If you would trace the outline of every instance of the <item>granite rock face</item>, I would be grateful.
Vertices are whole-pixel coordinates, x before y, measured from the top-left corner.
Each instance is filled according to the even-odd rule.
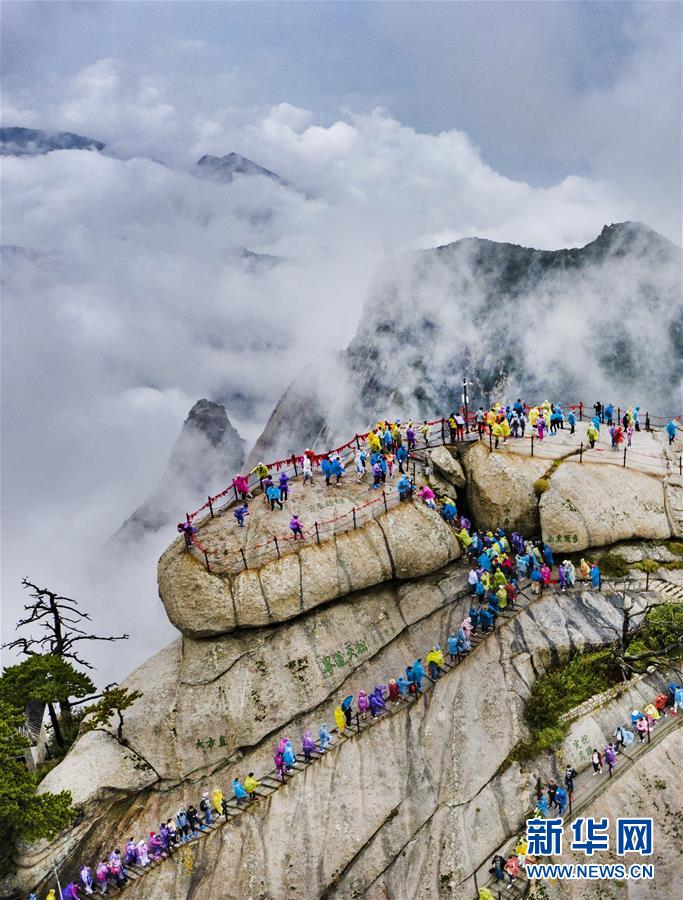
[[[170,620],[184,634],[195,637],[222,634],[238,628],[262,626],[291,619],[312,608],[389,580],[420,577],[436,571],[460,555],[459,544],[451,528],[432,510],[419,503],[404,503],[390,509],[375,520],[368,521],[361,528],[340,533],[318,544],[310,543],[278,558],[274,555],[259,568],[223,575],[208,572],[198,559],[186,553],[182,541],[176,541],[160,558],[158,573],[160,595]],[[303,499],[298,506],[306,512]]]
[[[566,461],[552,476],[549,489],[542,495],[539,506],[541,530],[545,540],[552,539],[552,546],[559,551],[579,551],[590,547],[603,546],[622,540],[637,538],[652,540],[669,538],[672,533],[665,506],[665,489],[663,479],[627,467],[599,464],[581,463]]]
[[[462,489],[466,487],[466,477],[461,464],[449,451],[446,447],[436,447],[429,451],[430,461],[440,476],[454,487]]]
[[[462,454],[462,464],[467,477],[467,498],[473,517],[479,528],[487,530],[499,527],[520,531],[524,534],[536,534],[540,529],[538,503],[533,486],[535,481],[543,475],[548,465],[547,460],[533,459],[509,453],[489,452],[489,446],[483,442],[476,442],[466,448]]]
[[[535,900],[637,900],[677,900],[680,896],[681,822],[683,818],[683,793],[680,789],[680,761],[683,756],[683,730],[679,727],[668,735],[593,801],[581,815],[587,818],[609,818],[611,849],[592,858],[602,864],[623,863],[627,866],[636,863],[653,864],[656,876],[652,880],[550,881],[543,882],[543,889],[533,888],[529,896]],[[653,855],[645,858],[636,853],[617,858],[615,851],[615,820],[624,815],[639,818],[652,818],[654,822]],[[581,854],[572,852],[569,846],[569,833],[565,831],[565,851],[558,861],[567,864],[585,863],[587,858]]]
[[[239,819],[196,846],[191,876],[180,859],[128,889],[132,897],[204,897],[373,896],[438,896],[441,884],[464,882],[519,823],[519,795],[532,789],[528,777],[514,767],[499,772],[501,760],[526,733],[522,718],[523,704],[537,673],[575,648],[610,641],[616,613],[604,595],[547,594],[488,639],[478,651],[439,683],[433,693],[351,740]],[[205,640],[181,638],[127,679],[127,685],[144,688],[147,695],[128,712],[126,727],[132,752],[159,778],[142,790],[138,772],[127,787],[89,774],[89,797],[79,794],[94,822],[78,851],[81,857],[107,834],[115,841],[141,831],[217,783],[226,789],[232,775],[272,768],[272,744],[283,734],[297,735],[327,720],[341,697],[386,681],[461,622],[470,599],[453,600],[464,584],[465,570],[456,563],[438,576],[374,589],[277,626]],[[65,761],[50,774],[43,787],[54,790],[77,781],[80,740]]]

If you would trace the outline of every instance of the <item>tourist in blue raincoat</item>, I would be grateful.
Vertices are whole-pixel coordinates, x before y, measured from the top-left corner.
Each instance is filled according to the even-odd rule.
[[[413,674],[413,680],[416,686],[417,692],[422,692],[422,681],[426,675],[426,671],[422,663],[421,657],[414,661],[412,668]]]
[[[234,778],[232,781],[232,787],[233,793],[238,804],[245,803],[248,799],[248,794],[245,788],[240,782],[238,778]]]

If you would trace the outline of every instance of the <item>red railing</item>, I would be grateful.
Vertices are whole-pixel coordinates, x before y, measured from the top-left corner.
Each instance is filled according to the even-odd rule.
[[[221,555],[214,555],[197,537],[198,528],[192,524],[201,513],[209,512],[197,525],[200,527],[235,504],[240,498],[234,481],[215,496],[209,496],[206,503],[193,512],[186,515],[187,530],[185,534],[188,549],[195,551],[205,563],[208,570],[221,574],[239,571],[261,561],[264,557],[277,558],[293,550],[297,544],[318,543],[330,536],[357,528],[360,523],[386,511],[400,501],[395,486],[384,486],[381,495],[340,515],[302,527],[303,541],[291,533],[279,536],[273,535],[262,543],[233,550],[226,548]],[[369,432],[354,435],[351,440],[322,454],[310,454],[317,467],[328,456],[339,454],[343,463],[347,463],[365,443]],[[447,417],[426,422],[429,427],[428,441],[430,447],[453,443],[457,436],[452,434]],[[291,479],[301,477],[304,453],[267,464],[268,471],[285,472]],[[654,467],[660,471],[664,471],[658,461],[631,448],[619,448],[620,452],[614,461],[626,465],[627,455],[639,457],[637,465]],[[578,414],[579,421],[593,416],[586,415],[586,406],[581,401],[561,404],[565,415],[571,410]],[[476,426],[476,412],[468,412],[465,440],[472,441],[480,438]],[[582,445],[578,451],[581,460],[602,458],[596,455],[608,452],[605,448],[591,449]],[[542,444],[532,433],[523,438],[531,443],[530,455],[537,455]],[[251,494],[260,490],[260,478],[251,472],[248,483]],[[421,446],[417,449],[425,449],[424,437],[420,431],[423,425],[415,424],[416,438]],[[651,416],[645,413],[651,423],[667,423],[671,417]],[[494,437],[485,425],[484,435],[492,451],[494,448]],[[621,407],[616,408],[615,422],[621,419]],[[541,454],[541,458],[551,459],[556,457]],[[227,503],[217,507],[220,501],[227,499]],[[413,478],[415,475],[415,466],[413,461]],[[526,405],[530,408],[539,404]],[[643,418],[641,428],[646,424]]]

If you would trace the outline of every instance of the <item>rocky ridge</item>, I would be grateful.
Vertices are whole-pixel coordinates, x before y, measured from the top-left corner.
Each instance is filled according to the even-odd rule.
[[[150,496],[123,524],[114,537],[114,541],[134,541],[148,533],[173,525],[182,515],[183,510],[192,509],[206,498],[207,486],[225,481],[226,473],[237,473],[243,465],[246,445],[231,423],[224,406],[204,398],[194,404],[171,451],[169,461],[158,486]]]
[[[683,315],[680,301],[681,249],[639,222],[606,225],[601,234],[584,247],[545,251],[475,238],[390,259],[379,269],[370,288],[355,337],[346,350],[310,362],[282,395],[249,459],[288,456],[294,447],[338,444],[345,434],[365,430],[378,414],[419,420],[444,415],[461,405],[461,372],[471,381],[470,408],[511,397],[570,400],[600,392],[603,400],[632,396],[661,414],[678,413],[679,409],[660,409],[662,398],[679,397],[683,369]],[[550,367],[539,347],[538,328],[545,332],[561,329],[563,351]],[[329,392],[329,384],[344,385],[346,390]],[[603,336],[613,334],[615,320],[620,324],[612,342]],[[656,341],[662,352],[652,355],[649,347]]]
[[[411,503],[399,505],[359,528],[231,577],[213,575],[176,540],[159,562],[160,591],[169,615],[183,634],[127,678],[125,684],[146,694],[127,712],[125,748],[103,729],[80,738],[66,759],[42,783],[45,791],[68,787],[86,812],[84,823],[61,845],[75,854],[68,859],[94,858],[102,848],[145,830],[217,783],[226,790],[233,775],[271,770],[272,743],[283,734],[297,736],[327,720],[341,697],[385,681],[457,626],[467,612],[466,573],[451,532],[433,510]],[[577,648],[610,642],[619,615],[606,595],[579,591],[541,597],[485,641],[475,654],[440,682],[428,698],[405,709],[344,744],[289,785],[240,816],[239,823],[207,837],[185,862],[167,866],[129,889],[131,897],[284,897],[290,894],[340,897],[396,895],[433,895],[467,879],[518,826],[520,794],[530,791],[529,776],[514,765],[501,770],[501,762],[526,734],[521,712],[536,675]],[[448,448],[433,448],[423,477],[438,476],[462,502],[469,495],[475,520],[508,516],[507,527],[514,528],[517,504],[528,525],[544,525],[543,500],[525,493],[510,497],[518,481],[536,476],[536,461],[507,448],[492,452],[476,443],[455,456]],[[352,480],[340,489],[317,485],[306,495],[295,482],[292,499],[304,510],[334,497],[336,505],[357,502]],[[577,515],[590,515],[590,503],[601,508],[602,471],[617,466],[584,463],[594,480],[594,491],[578,491]],[[29,884],[45,864],[47,849],[39,847],[19,861],[19,875]],[[272,515],[257,497],[250,540],[258,541],[272,526]],[[661,510],[646,510],[640,529],[646,539],[661,527]],[[229,516],[201,526],[235,530]],[[590,712],[587,728],[604,729],[608,722]],[[550,480],[580,467],[565,461]],[[665,493],[668,474],[653,477]],[[467,710],[467,730],[454,710]],[[620,482],[622,493],[629,495],[629,480]],[[494,486],[507,478],[501,495]]]
[[[290,892],[346,897],[368,890],[399,897],[402,878],[420,896],[446,879],[461,883],[519,824],[519,795],[530,792],[533,780],[514,766],[500,772],[500,761],[525,734],[522,707],[537,673],[572,649],[609,641],[617,614],[606,596],[574,593],[544,596],[523,610],[437,685],[429,700],[411,705],[348,742],[240,817],[239,824],[207,837],[198,848],[190,883],[183,865],[170,866],[128,890],[132,897],[193,896],[288,896]],[[325,680],[299,655],[293,668],[301,683],[277,690],[283,651],[270,643],[265,657],[259,640],[249,642],[255,674],[276,661],[275,680],[267,670],[260,697],[266,704],[264,723],[244,721],[260,717],[261,709],[229,658],[220,660],[220,669],[233,668],[217,680],[208,662],[216,663],[216,642],[181,638],[175,651],[139,670],[126,682],[154,692],[155,708],[133,708],[131,747],[118,752],[139,757],[130,794],[115,787],[126,771],[123,761],[110,774],[98,772],[99,784],[109,786],[92,793],[92,771],[81,770],[82,756],[100,750],[99,745],[79,748],[46,780],[45,789],[67,782],[86,791],[77,797],[102,816],[83,838],[81,850],[122,828],[127,835],[194,797],[202,784],[224,783],[233,771],[270,769],[270,744],[225,761],[226,750],[203,756],[190,745],[208,718],[233,710],[231,699],[218,699],[227,687],[249,697],[244,713],[233,720],[240,730],[273,726],[272,711],[296,716],[277,730],[296,734],[330,714],[330,700],[382,679],[419,653],[465,613],[466,599],[448,606],[448,583],[441,580],[428,596],[408,585],[402,592],[403,609],[416,618],[395,637],[347,674],[340,669],[324,692],[330,699],[300,715],[302,704],[316,700],[309,690]],[[321,634],[319,624],[329,610],[316,613],[315,646],[319,654],[330,639],[338,641],[338,624]],[[311,633],[302,622],[288,625],[282,637],[292,653],[294,633]],[[231,880],[225,883],[219,874],[231,859]],[[357,602],[335,612],[343,623]],[[196,755],[194,762],[171,758],[179,751]],[[186,732],[174,734],[188,715],[195,715]],[[462,729],[458,710],[468,709],[468,728]],[[116,743],[99,731],[91,740]],[[233,746],[237,734],[226,729],[228,747]],[[388,612],[388,596],[374,608]],[[182,767],[192,769],[182,780],[175,780]],[[140,743],[142,729],[147,732],[147,746]],[[604,728],[614,709],[598,725]],[[233,862],[249,859],[248,867]]]

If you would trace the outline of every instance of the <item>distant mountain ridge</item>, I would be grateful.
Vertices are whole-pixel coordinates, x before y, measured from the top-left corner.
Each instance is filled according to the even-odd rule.
[[[380,268],[373,281],[354,339],[346,350],[311,362],[284,392],[247,461],[284,456],[309,445],[321,450],[367,428],[379,416],[430,418],[460,407],[463,375],[470,381],[470,406],[516,396],[593,400],[623,402],[628,398],[661,414],[679,394],[683,377],[683,307],[681,303],[681,249],[641,222],[606,225],[598,237],[583,247],[546,251],[471,237],[433,249],[391,257]]]
[[[100,141],[69,132],[55,132],[19,127],[2,127],[0,131],[0,155],[25,156],[43,155],[58,150],[88,150],[101,151],[105,149],[106,144]]]

